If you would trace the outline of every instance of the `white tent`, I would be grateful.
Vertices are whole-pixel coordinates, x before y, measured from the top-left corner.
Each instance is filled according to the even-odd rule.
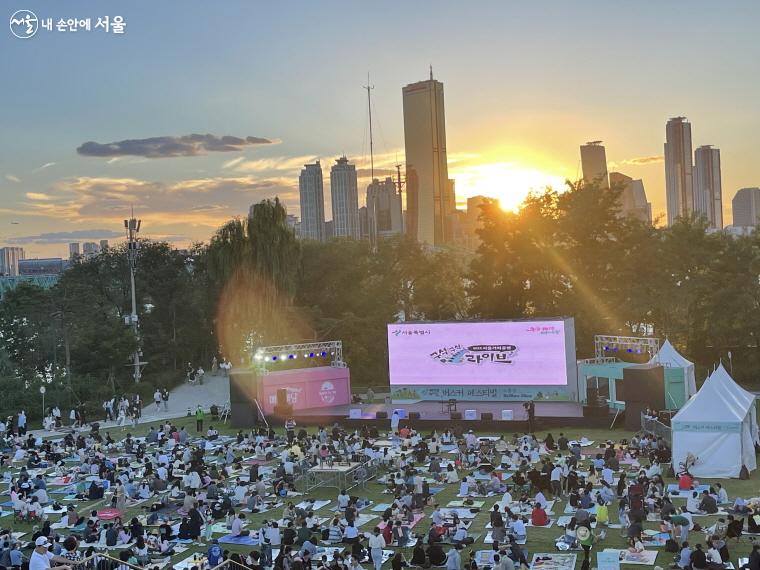
[[[694,364],[680,354],[667,339],[666,339],[655,356],[650,360],[650,364],[660,364],[666,367],[680,368],[684,369],[685,399],[687,400],[696,393],[695,368]]]
[[[738,477],[743,465],[750,472],[756,468],[755,445],[758,441],[758,428],[756,418],[755,396],[738,385],[721,364],[704,383],[698,393],[690,399],[672,419],[672,442],[673,468],[677,472],[681,463],[685,462],[689,452],[698,459],[689,471],[696,476],[713,478]]]

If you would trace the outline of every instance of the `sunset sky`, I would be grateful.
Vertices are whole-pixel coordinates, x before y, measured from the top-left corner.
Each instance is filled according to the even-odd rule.
[[[32,10],[41,18],[125,17],[126,33],[39,31],[31,40],[16,39],[4,28],[0,64],[5,81],[0,92],[0,245],[23,244],[28,256],[67,255],[67,242],[118,238],[131,206],[143,221],[143,236],[170,240],[179,245],[206,239],[228,218],[246,213],[251,203],[277,195],[298,215],[297,175],[303,163],[320,158],[329,182],[329,166],[341,153],[368,170],[366,78],[369,71],[373,85],[376,163],[383,169],[403,160],[402,85],[427,78],[430,63],[437,79],[444,82],[449,163],[460,203],[475,193],[499,197],[505,207],[514,207],[530,188],[579,176],[579,144],[603,139],[611,168],[643,180],[655,214],[665,213],[663,147],[666,119],[683,114],[691,120],[694,147],[709,143],[721,148],[725,221],[729,224],[731,199],[739,187],[760,186],[760,48],[756,33],[760,4],[756,1],[703,2],[558,1],[301,1],[264,2],[259,0],[124,2],[11,0],[3,3],[7,17],[20,8]]]

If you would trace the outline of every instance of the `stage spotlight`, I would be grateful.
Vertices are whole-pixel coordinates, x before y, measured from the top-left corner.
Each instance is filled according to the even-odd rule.
[[[309,357],[312,358],[316,355],[312,352],[310,354],[309,352]]]
[[[287,357],[288,356],[284,354],[283,353],[280,357],[281,360],[285,360]]]
[[[294,359],[295,357],[295,355],[291,354],[289,356],[288,354],[288,359]]]
[[[327,355],[327,354],[324,350],[321,354],[322,357],[326,357]]]
[[[634,351],[630,348],[628,348],[627,351],[628,353],[632,353]]]
[[[271,357],[272,361],[276,361],[277,360],[277,356],[273,356]]]
[[[609,346],[605,346],[604,349],[604,351],[608,351],[610,350]]]

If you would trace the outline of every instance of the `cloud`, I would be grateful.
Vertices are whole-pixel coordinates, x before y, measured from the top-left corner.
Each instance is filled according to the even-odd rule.
[[[16,176],[11,174],[8,174],[4,176],[7,180],[16,183],[20,183],[21,181],[21,179],[20,178]]]
[[[277,196],[291,209],[296,210],[298,203],[297,179],[290,177],[264,177],[242,176],[195,178],[165,182],[126,177],[75,177],[60,180],[47,191],[50,200],[27,199],[17,211],[21,215],[41,216],[74,223],[106,223],[120,228],[123,220],[134,205],[135,215],[143,220],[143,231],[147,237],[155,238],[150,227],[163,231],[177,231],[170,226],[183,225],[198,227],[216,228],[230,218],[246,214],[251,204],[266,198]]]
[[[96,157],[109,157],[138,156],[146,158],[185,157],[202,155],[208,152],[227,152],[240,151],[249,146],[274,143],[269,139],[250,136],[243,138],[228,135],[220,136],[209,134],[192,134],[181,136],[165,136],[140,139],[131,139],[108,143],[86,142],[77,148],[77,153],[83,156]]]
[[[58,232],[43,233],[35,235],[15,237],[6,239],[7,242],[13,244],[58,244],[67,243],[80,240],[96,240],[112,238],[123,237],[123,233],[105,229],[92,229],[90,230],[82,230]]]
[[[382,168],[374,167],[374,177],[376,178],[390,176],[395,177],[397,173],[395,169],[387,168]],[[372,174],[372,168],[357,168],[357,178],[369,178]],[[404,170],[402,166],[402,174]]]
[[[663,155],[654,155],[652,156],[638,157],[629,159],[625,159],[621,161],[617,162],[610,162],[608,166],[610,168],[615,168],[621,166],[640,166],[652,164],[661,163],[665,160]]]
[[[31,192],[27,192],[25,195],[27,199],[38,201],[46,201],[51,200],[51,198],[48,194],[42,193]]]
[[[35,169],[35,172],[43,170],[51,167],[57,164],[55,163],[57,162],[48,162]]]

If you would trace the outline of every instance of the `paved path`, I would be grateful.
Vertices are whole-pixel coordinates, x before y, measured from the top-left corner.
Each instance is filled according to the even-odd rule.
[[[229,388],[229,378],[222,376],[214,376],[206,375],[203,385],[192,385],[184,383],[173,389],[170,393],[167,412],[163,408],[163,403],[159,412],[153,401],[145,402],[142,415],[138,423],[147,423],[167,419],[173,419],[187,416],[188,408],[193,413],[199,403],[207,412],[211,405],[216,404],[220,409],[229,402],[230,397]],[[100,417],[88,418],[92,421],[97,421],[102,429],[106,429],[120,427],[115,421],[103,422]],[[58,435],[59,436],[66,431],[60,431],[32,430],[33,434],[45,437]],[[89,427],[85,427],[82,431],[89,431]],[[128,421],[127,426],[131,425]]]

